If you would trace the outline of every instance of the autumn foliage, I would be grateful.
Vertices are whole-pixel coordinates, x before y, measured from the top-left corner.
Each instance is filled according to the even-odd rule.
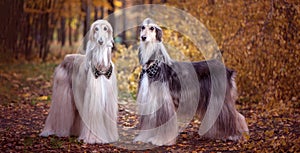
[[[223,53],[223,57],[226,65],[238,71],[238,76],[237,80],[241,96],[241,101],[254,101],[272,107],[282,107],[282,105],[288,105],[296,108],[300,106],[295,102],[299,100],[298,96],[300,84],[299,70],[300,58],[300,41],[299,32],[300,27],[299,4],[290,2],[276,1],[265,1],[253,2],[249,1],[225,2],[210,1],[201,3],[197,1],[189,1],[182,3],[170,1],[169,4],[184,10],[190,13],[204,23],[214,37]],[[191,45],[184,43],[186,47],[180,50],[188,50]],[[191,55],[191,60],[197,60],[194,55]],[[190,52],[200,52],[194,49],[190,49]]]
[[[250,135],[245,137],[247,141],[238,142],[201,139],[197,133],[197,128],[200,124],[200,120],[194,119],[185,131],[180,134],[176,145],[156,148],[160,152],[176,152],[227,151],[300,152],[300,133],[299,129],[300,107],[299,97],[300,87],[300,2],[291,0],[246,1],[188,0],[166,0],[163,5],[175,7],[189,13],[203,23],[217,43],[222,55],[223,60],[227,67],[235,69],[238,73],[236,80],[239,93],[237,108],[246,118],[249,125]],[[48,112],[51,100],[52,74],[56,65],[60,62],[62,57],[55,57],[55,53],[63,42],[62,35],[70,27],[72,43],[78,34],[78,29],[84,29],[83,25],[92,22],[96,17],[100,18],[102,9],[112,12],[113,6],[120,9],[125,1],[113,0],[104,1],[96,0],[90,0],[90,19],[86,18],[87,11],[82,2],[88,2],[83,0],[79,1],[63,0],[49,0],[45,1],[36,1],[42,4],[52,4],[55,9],[63,8],[62,10],[46,13],[41,16],[29,9],[24,11],[30,12],[32,16],[23,13],[22,7],[16,7],[14,16],[20,14],[26,28],[11,23],[18,23],[7,19],[12,26],[0,25],[1,29],[8,29],[0,35],[1,58],[0,65],[0,123],[1,151],[21,152],[32,151],[74,152],[115,151],[123,152],[128,150],[116,147],[110,144],[104,145],[86,145],[72,138],[62,138],[52,137],[43,139],[38,136]],[[123,126],[133,127],[137,122],[135,114],[130,109],[135,100],[141,67],[138,62],[137,53],[138,41],[135,33],[127,32],[127,39],[133,42],[125,44],[116,40],[113,60],[117,68],[120,104],[119,123]],[[187,36],[167,27],[163,27],[163,41],[173,59],[194,61],[205,60],[204,56]],[[47,63],[38,64],[27,61],[23,62],[5,63],[8,54],[11,59],[24,53],[47,59]],[[13,7],[21,3],[31,4],[35,1],[20,0],[8,7],[11,14]],[[20,29],[20,33],[12,33],[17,38],[2,36],[10,33],[12,28]],[[145,0],[144,3],[163,4],[158,0]],[[126,1],[129,5],[140,4],[142,2],[133,1]],[[49,21],[50,31],[45,30],[49,26],[38,21]],[[47,33],[39,40],[37,34]],[[177,20],[179,24],[186,25],[183,21]],[[2,4],[7,4],[11,1],[5,0]],[[9,38],[9,44],[2,38]],[[118,37],[126,38],[126,34]],[[182,55],[188,59],[181,59]],[[63,19],[66,23],[62,24]]]

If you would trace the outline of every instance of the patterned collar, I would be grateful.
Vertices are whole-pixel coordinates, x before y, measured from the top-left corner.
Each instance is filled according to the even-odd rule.
[[[113,70],[112,64],[110,64],[110,66],[108,70],[106,71],[101,71],[97,70],[93,65],[92,70],[92,71],[96,79],[101,75],[104,75],[108,80],[110,78]]]
[[[159,60],[154,60],[154,61],[149,63],[148,65],[151,65],[149,66],[145,69],[142,69],[142,71],[140,75],[140,80],[145,73],[146,73],[149,78],[152,78],[158,74],[159,70],[159,66],[158,66],[160,62]]]

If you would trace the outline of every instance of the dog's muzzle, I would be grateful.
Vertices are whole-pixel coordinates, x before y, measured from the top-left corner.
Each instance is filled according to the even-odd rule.
[[[145,41],[147,37],[145,36],[141,36],[142,41]]]
[[[98,43],[101,45],[103,45],[103,40],[98,40]]]

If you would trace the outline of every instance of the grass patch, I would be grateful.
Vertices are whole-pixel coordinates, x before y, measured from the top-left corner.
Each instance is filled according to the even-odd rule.
[[[17,102],[24,98],[24,97],[20,96],[20,93],[26,88],[32,91],[31,87],[35,84],[32,84],[37,81],[46,82],[46,81],[50,81],[53,74],[55,68],[58,64],[54,62],[52,63],[13,63],[5,64],[1,63],[0,66],[0,104],[3,105],[7,105],[12,102]],[[30,101],[31,104],[35,104],[37,100],[33,99],[35,100]]]
[[[33,106],[36,105],[37,101],[33,100],[29,103]]]
[[[56,138],[52,137],[51,139],[50,137],[50,144],[51,148],[58,149],[62,147],[63,143],[63,142]]]
[[[24,140],[24,146],[32,146],[34,143],[34,138],[28,137],[27,136]]]
[[[0,70],[7,74],[14,74],[22,79],[22,81],[25,81],[26,78],[31,77],[37,77],[41,75],[45,77],[45,79],[50,79],[54,71],[54,68],[58,65],[55,63],[30,63],[22,64],[24,63],[20,63],[16,64],[0,64]]]
[[[80,141],[79,141],[77,137],[73,136],[72,136],[68,138],[70,143],[79,144],[79,145],[84,144]]]

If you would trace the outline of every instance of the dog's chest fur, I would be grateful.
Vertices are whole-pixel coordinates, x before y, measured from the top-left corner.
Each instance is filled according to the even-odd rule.
[[[138,55],[139,57],[140,64],[143,65],[147,64],[150,61],[158,60],[162,61],[164,60],[162,52],[159,47],[157,43],[142,43],[140,46]]]

